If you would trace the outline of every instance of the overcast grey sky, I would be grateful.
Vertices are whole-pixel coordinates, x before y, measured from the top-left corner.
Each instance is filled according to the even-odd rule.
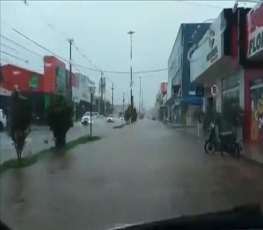
[[[200,22],[216,17],[224,7],[233,7],[235,1],[210,1],[188,2],[169,1],[165,2],[159,1],[88,1],[29,1],[27,6],[21,1],[1,1],[1,34],[17,42],[42,55],[50,54],[23,38],[12,30],[14,28],[61,56],[68,59],[69,55],[69,43],[65,40],[71,36],[81,52],[73,48],[73,61],[84,66],[92,67],[96,66],[104,70],[129,71],[130,67],[129,54],[130,50],[129,46],[130,42],[127,31],[134,30],[133,43],[133,67],[134,71],[167,68],[168,59],[179,28],[181,23]],[[1,53],[1,58],[34,70],[43,71],[43,63],[42,58],[24,50],[1,38],[1,49],[24,60],[29,60],[29,64],[12,57],[7,56]],[[153,106],[156,94],[159,89],[160,82],[168,79],[168,71],[154,73],[142,74],[142,87],[144,99],[144,106],[149,109]],[[125,95],[126,103],[129,98],[129,90],[130,74],[105,74],[110,80],[107,81],[107,96],[110,100],[110,81],[114,81],[114,103],[121,104],[123,91]],[[83,68],[77,68],[98,84],[100,74]],[[134,74],[134,96],[135,104],[138,105],[139,91],[139,76]],[[92,62],[92,64],[80,54],[85,54]]]

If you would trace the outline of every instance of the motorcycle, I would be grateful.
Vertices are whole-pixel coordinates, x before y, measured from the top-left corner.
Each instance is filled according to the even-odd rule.
[[[219,135],[219,140],[217,137],[215,124],[212,122],[210,125],[210,133],[208,138],[205,142],[204,147],[206,153],[209,154],[213,154],[217,151],[220,151],[222,156],[224,151],[238,158],[242,149],[241,145],[237,141],[236,135],[232,132],[231,131],[227,132],[221,132]]]

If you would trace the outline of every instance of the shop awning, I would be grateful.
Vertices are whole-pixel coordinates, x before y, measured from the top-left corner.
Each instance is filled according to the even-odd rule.
[[[183,98],[180,103],[180,105],[192,105],[201,106],[203,103],[203,98],[201,97],[185,97],[187,98]]]

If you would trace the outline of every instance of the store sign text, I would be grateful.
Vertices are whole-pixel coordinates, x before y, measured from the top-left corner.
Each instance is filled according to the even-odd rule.
[[[261,3],[261,4],[257,6],[249,12],[247,17],[248,25],[248,43],[249,41],[248,48],[248,58],[249,58],[257,54],[261,51],[263,51],[263,3]]]
[[[215,31],[211,29],[209,31],[209,45],[211,49],[211,50],[208,54],[206,58],[207,60],[207,62],[213,63],[218,57],[218,48],[215,44]]]
[[[215,47],[211,50],[207,56],[207,62],[213,63],[218,57],[218,50],[217,46]]]

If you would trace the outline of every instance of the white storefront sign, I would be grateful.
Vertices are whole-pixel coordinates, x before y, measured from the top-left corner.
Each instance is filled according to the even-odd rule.
[[[86,102],[90,102],[90,86],[94,86],[95,85],[91,83],[90,79],[86,76],[81,74],[77,74],[77,75],[79,78],[79,99]]]
[[[80,91],[78,87],[72,87],[72,98],[73,102],[78,103],[80,102],[80,97],[79,93]]]
[[[256,5],[247,15],[248,36],[248,43],[247,58],[252,58],[256,56],[258,54],[262,52],[263,54],[263,2],[261,3]]]
[[[194,50],[192,54],[188,55],[190,56],[190,73],[191,81],[193,81],[197,78],[203,73],[212,65],[218,61],[223,55],[223,50],[224,38],[223,34],[225,27],[225,21],[223,13],[221,13],[217,19],[212,23],[210,27],[204,35]]]

